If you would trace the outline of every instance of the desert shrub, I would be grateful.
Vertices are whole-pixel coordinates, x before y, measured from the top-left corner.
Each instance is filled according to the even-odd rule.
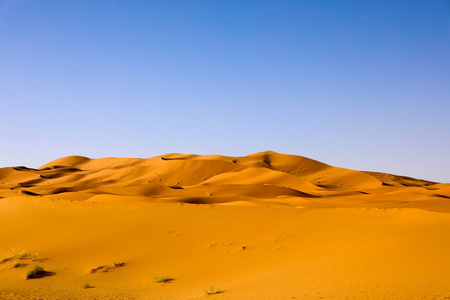
[[[154,277],[154,282],[158,283],[162,283],[167,282],[171,280],[167,275],[162,275],[164,276],[158,276]]]
[[[205,294],[207,295],[211,295],[216,294],[221,292],[213,286],[212,286],[207,290],[205,290]]]
[[[27,257],[28,255],[24,249],[23,251],[22,251],[15,256],[19,259],[23,259]]]
[[[26,274],[26,279],[29,279],[34,278],[44,273],[44,271],[43,267],[36,265],[32,270],[28,271],[27,276]]]

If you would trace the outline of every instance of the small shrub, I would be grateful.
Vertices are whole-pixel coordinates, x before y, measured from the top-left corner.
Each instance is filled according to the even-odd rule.
[[[162,276],[160,276],[154,277],[154,282],[157,283],[162,283],[167,282],[171,280],[168,276],[164,275]]]
[[[15,260],[13,264],[13,267],[16,268],[20,266],[20,261],[19,260]]]
[[[27,279],[35,278],[36,277],[44,273],[44,271],[43,267],[37,265],[31,270],[27,273],[26,278]]]
[[[28,252],[27,254],[25,250],[22,251],[15,256],[19,259],[23,259],[27,257],[28,255],[29,257]]]
[[[211,295],[220,293],[220,291],[213,286],[211,286],[209,290],[205,290],[205,294],[207,295]]]
[[[93,287],[89,284],[87,283],[82,287],[85,289],[91,288]]]

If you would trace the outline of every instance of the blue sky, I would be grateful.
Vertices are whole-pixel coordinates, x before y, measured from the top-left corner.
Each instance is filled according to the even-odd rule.
[[[203,154],[243,155],[266,150],[306,156],[337,166],[363,170],[381,171],[450,183],[450,1],[199,1],[0,1],[0,166],[23,165],[37,167],[51,160],[67,155],[135,157],[149,157],[171,152]]]

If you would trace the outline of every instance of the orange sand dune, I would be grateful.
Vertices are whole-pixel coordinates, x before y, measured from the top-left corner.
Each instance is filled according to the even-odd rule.
[[[240,157],[169,154],[146,159],[130,158],[111,158],[91,159],[75,155],[55,160],[37,169],[22,167],[0,168],[0,299],[129,299],[197,299],[208,297],[225,299],[450,299],[450,238],[450,185],[377,172],[364,172],[335,167],[307,158],[268,151]],[[37,278],[26,280],[25,275],[34,265],[40,265],[48,272]],[[170,280],[164,283],[155,283],[154,277],[167,275]],[[207,294],[212,284],[219,292]],[[91,287],[83,288],[87,282]]]

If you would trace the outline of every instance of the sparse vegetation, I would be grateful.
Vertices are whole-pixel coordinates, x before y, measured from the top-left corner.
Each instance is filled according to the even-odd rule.
[[[108,266],[99,266],[95,268],[91,268],[90,273],[104,272],[108,272],[110,267]]]
[[[113,269],[125,266],[125,263],[123,262],[119,262],[121,263],[115,263],[112,265],[105,265],[99,266],[95,268],[91,268],[90,273],[95,273],[100,272],[105,273],[113,270]]]
[[[43,267],[36,265],[32,270],[28,271],[27,276],[26,274],[26,279],[28,279],[35,278],[44,273],[44,271]]]
[[[167,282],[171,280],[167,275],[162,275],[164,276],[158,276],[154,277],[154,282],[157,283],[162,283]]]
[[[15,257],[19,259],[23,259],[27,257],[28,255],[25,250],[22,250],[22,251],[15,256]]]
[[[211,295],[220,293],[220,291],[213,286],[212,286],[207,290],[205,290],[205,294],[207,295]]]
[[[16,258],[20,260],[23,259],[29,259],[33,260],[37,258],[40,255],[37,253],[32,253],[34,254],[29,253],[24,250],[21,250],[23,251],[17,253],[15,252],[15,248],[12,249],[13,254],[9,257],[12,258]]]
[[[2,255],[0,259],[0,264],[3,263],[10,261],[13,261],[13,264],[14,268],[18,267],[21,265],[20,261],[23,260],[29,260],[36,261],[39,254],[37,253],[32,254],[28,253],[24,250],[20,252],[16,253],[16,251],[14,247],[11,254],[7,255]]]
[[[94,287],[90,285],[91,284],[86,283],[83,287],[83,289],[86,289]]]

